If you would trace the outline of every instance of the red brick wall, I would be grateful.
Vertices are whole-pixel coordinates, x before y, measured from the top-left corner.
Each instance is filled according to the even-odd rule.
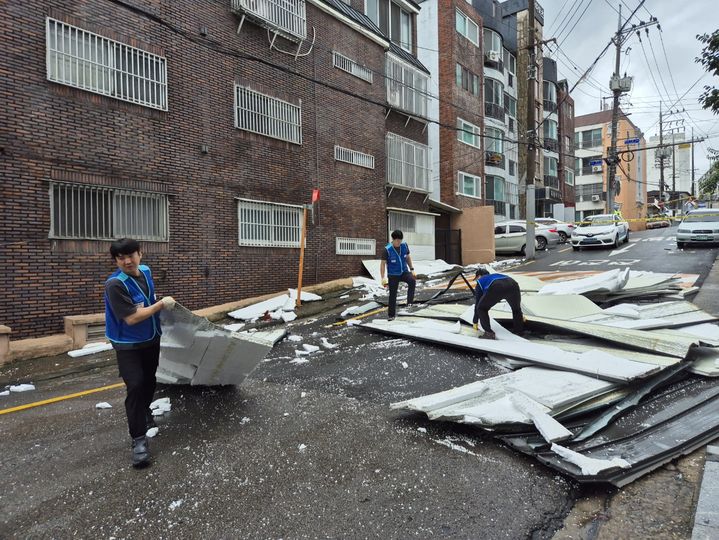
[[[561,103],[558,110],[558,134],[560,143],[559,166],[559,171],[560,187],[562,188],[563,202],[566,207],[575,207],[575,186],[566,184],[566,179],[565,168],[573,169],[575,165],[574,158],[574,100],[560,85],[557,96],[558,103]],[[564,137],[569,136],[570,146],[569,151],[565,148]]]
[[[170,294],[192,309],[295,286],[299,250],[238,247],[237,197],[292,204],[308,203],[312,188],[321,188],[322,196],[314,224],[309,230],[304,272],[306,284],[361,273],[361,256],[335,256],[335,236],[375,238],[380,248],[386,239],[385,109],[309,81],[316,79],[381,103],[385,102],[383,48],[308,3],[308,34],[315,28],[318,38],[310,55],[297,59],[269,49],[266,31],[248,22],[237,36],[238,18],[229,12],[229,2],[176,0],[132,2],[184,32],[182,36],[140,14],[104,0],[71,2],[30,0],[0,5],[0,56],[5,73],[1,80],[0,137],[0,259],[4,266],[5,285],[0,305],[0,323],[11,326],[14,339],[62,331],[61,316],[102,311],[103,280],[114,268],[104,242],[49,241],[49,179],[119,185],[164,192],[170,195],[170,243],[145,243],[145,259],[156,275],[158,293]],[[45,71],[45,16],[51,13],[56,18],[168,57],[169,111],[161,112],[48,82]],[[295,145],[237,130],[234,126],[234,82],[245,81],[255,89],[302,104],[303,145]],[[333,48],[371,68],[376,74],[372,85],[332,67]],[[370,170],[333,161],[335,143],[375,155],[377,168]],[[411,124],[392,131],[426,142],[426,135]],[[239,56],[252,55],[301,74],[297,76]],[[291,50],[294,45],[278,39],[281,48]],[[208,37],[200,36],[200,27],[208,27]],[[206,155],[200,151],[202,144],[210,148]]]

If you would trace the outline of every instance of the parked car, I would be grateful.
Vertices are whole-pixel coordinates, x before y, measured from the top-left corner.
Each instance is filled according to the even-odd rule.
[[[500,223],[495,226],[495,253],[525,253],[527,232],[526,221],[510,221]],[[549,247],[556,246],[559,242],[559,235],[556,229],[542,225],[538,225],[535,229],[535,248],[538,250],[543,250]]]
[[[629,241],[629,230],[628,223],[615,214],[603,214],[587,217],[579,226],[575,228],[571,237],[571,244],[574,251],[578,250],[583,247],[604,246],[611,246],[617,249],[621,243]]]
[[[719,209],[709,209],[704,208],[694,210],[685,215],[678,227],[676,235],[677,248],[682,248],[688,244],[705,244],[715,242],[719,242]]]
[[[670,227],[670,218],[667,216],[660,215],[656,216],[648,217],[646,224],[647,229],[661,228],[666,227]]]
[[[542,217],[544,218],[536,218],[535,221],[539,224],[548,226],[556,229],[559,235],[560,243],[566,243],[571,236],[574,229],[575,225],[571,223],[560,221],[554,218]]]

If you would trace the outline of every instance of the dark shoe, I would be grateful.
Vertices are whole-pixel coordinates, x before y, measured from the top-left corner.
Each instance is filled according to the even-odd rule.
[[[148,411],[147,413],[146,411],[146,429],[148,430],[152,428],[156,428],[158,426],[157,425],[152,414]]]
[[[149,445],[145,436],[141,436],[133,439],[132,446],[132,463],[134,467],[141,467],[147,465],[150,459]]]
[[[388,319],[386,320],[390,321],[390,322],[395,320],[395,318],[393,315],[392,317],[388,317]]]
[[[481,336],[480,337],[484,339],[495,340],[496,340],[496,334],[493,332],[483,332],[485,333]]]

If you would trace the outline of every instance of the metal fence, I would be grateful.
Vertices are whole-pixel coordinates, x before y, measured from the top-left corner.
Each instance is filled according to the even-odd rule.
[[[333,63],[335,67],[367,82],[372,83],[373,81],[373,72],[368,68],[359,64],[353,60],[345,56],[338,52],[333,51]]]
[[[244,199],[238,199],[239,245],[244,246],[290,248],[299,248],[301,240],[301,231],[303,210],[301,206],[288,205],[256,201]]]
[[[257,92],[246,87],[236,85],[236,119],[236,128],[296,144],[302,144],[301,106]]]
[[[245,14],[249,17],[259,22],[272,30],[276,30],[287,37],[302,40],[307,38],[306,23],[306,5],[305,0],[232,0],[232,10],[237,13]]]
[[[387,166],[387,180],[388,184],[401,186],[425,192],[429,191],[429,181],[431,169],[429,159],[429,147],[422,144],[389,132],[386,138]]]
[[[339,146],[334,146],[335,154],[335,160],[370,169],[375,169],[375,157],[371,155]]]
[[[46,18],[46,59],[47,77],[50,81],[140,105],[162,110],[168,110],[167,92],[167,66],[165,58],[95,34],[51,18]]]

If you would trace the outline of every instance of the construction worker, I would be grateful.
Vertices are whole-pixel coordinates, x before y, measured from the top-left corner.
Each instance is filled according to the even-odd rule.
[[[397,294],[400,282],[405,282],[408,286],[407,303],[408,306],[413,303],[416,284],[416,277],[409,247],[403,240],[403,234],[401,230],[396,230],[391,233],[392,241],[385,246],[385,252],[381,261],[380,272],[383,286],[389,286],[389,294],[388,317],[390,321],[395,319],[396,311]],[[388,279],[384,278],[387,271]]]
[[[154,396],[156,384],[156,372],[159,361],[161,331],[159,313],[163,309],[173,309],[175,300],[169,296],[157,301],[150,267],[141,264],[142,254],[139,243],[135,240],[124,238],[112,243],[109,250],[118,269],[110,275],[105,284],[105,297],[106,335],[116,352],[119,373],[126,386],[125,408],[132,445],[131,457],[133,466],[140,467],[149,464],[150,454],[146,433],[149,428],[156,427],[149,408]]]
[[[523,334],[524,318],[521,308],[521,292],[518,283],[507,275],[499,273],[490,273],[485,267],[480,267],[476,273],[477,286],[475,292],[475,310],[473,320],[474,329],[478,331],[478,321],[484,332],[483,337],[489,339],[496,339],[496,335],[492,330],[490,322],[489,310],[503,299],[509,303],[512,311],[514,332],[519,335]]]

